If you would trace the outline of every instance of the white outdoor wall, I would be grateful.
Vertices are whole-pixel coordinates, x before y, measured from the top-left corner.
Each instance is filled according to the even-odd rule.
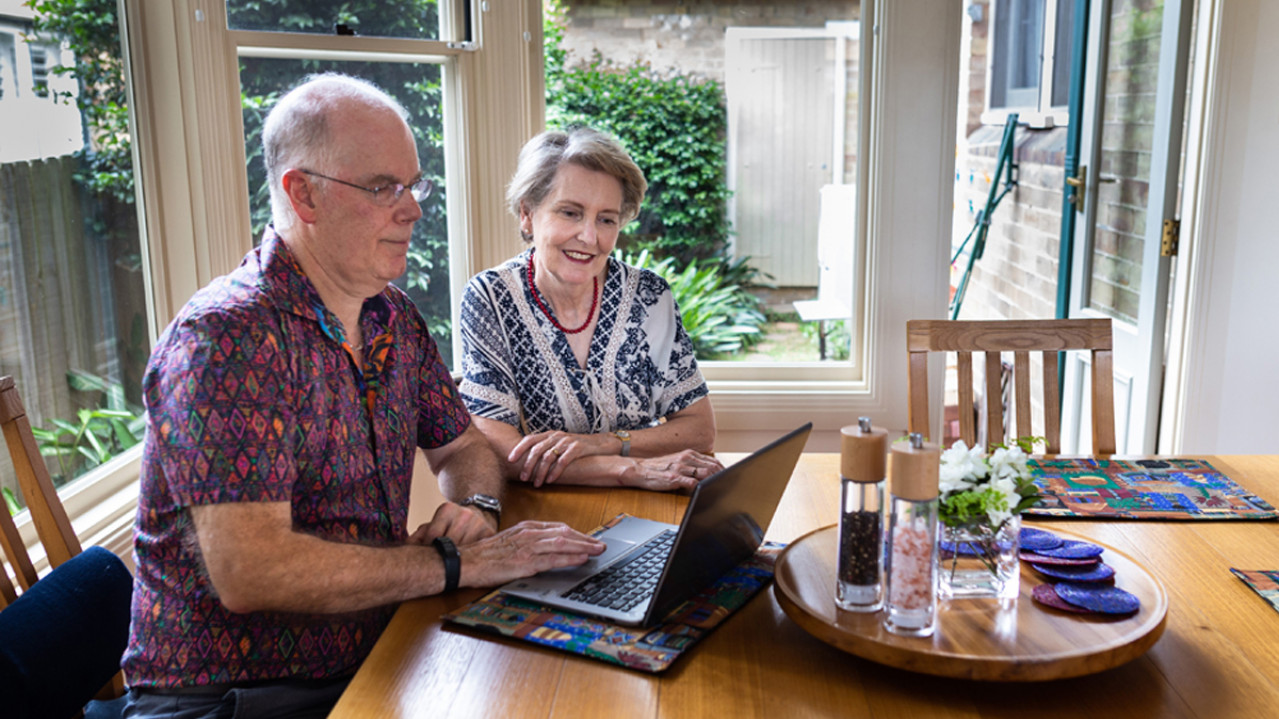
[[[1186,326],[1184,392],[1176,434],[1173,450],[1183,453],[1279,453],[1279,319],[1276,315],[1276,281],[1279,277],[1279,233],[1276,229],[1276,201],[1279,191],[1274,169],[1279,166],[1279,87],[1274,70],[1279,64],[1279,3],[1272,0],[1218,0],[1221,17],[1217,64],[1210,69],[1210,103],[1205,121],[1204,187],[1192,255],[1187,263],[1191,299]]]

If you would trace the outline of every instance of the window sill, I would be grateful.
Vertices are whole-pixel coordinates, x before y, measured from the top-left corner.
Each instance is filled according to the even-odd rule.
[[[118,555],[132,568],[132,536],[138,496],[141,459],[141,445],[117,457],[60,490],[59,494],[74,530],[83,547],[101,546]],[[13,517],[38,573],[42,574],[49,568],[45,551],[38,538],[29,513],[24,511]]]

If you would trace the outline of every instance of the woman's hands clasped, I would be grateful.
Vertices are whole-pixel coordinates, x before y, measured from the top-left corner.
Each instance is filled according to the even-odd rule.
[[[524,462],[519,477],[523,482],[532,482],[536,487],[556,481],[567,466],[577,459],[585,456],[617,454],[614,450],[618,440],[611,435],[577,434],[560,431],[547,431],[528,435],[522,438],[511,451],[507,461],[514,463]]]
[[[646,458],[618,456],[618,440],[610,434],[577,434],[559,431],[549,431],[524,436],[509,453],[508,461],[518,464],[522,462],[519,479],[538,487],[555,482],[573,461],[592,456],[606,456],[618,464],[608,473],[617,476],[619,484],[660,491],[690,488],[724,468],[714,456],[691,450],[683,450],[672,454]]]

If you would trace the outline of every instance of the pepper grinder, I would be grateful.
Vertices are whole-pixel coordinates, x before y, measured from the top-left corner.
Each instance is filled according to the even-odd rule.
[[[882,607],[882,568],[883,508],[888,443],[886,430],[872,427],[870,417],[859,417],[858,425],[841,428],[841,501],[836,590],[836,601],[842,609],[857,612],[876,612]]]
[[[937,539],[940,447],[924,443],[921,434],[911,433],[908,442],[896,442],[892,447],[892,477],[886,557],[886,602],[885,629],[896,634],[912,636],[931,636],[936,628],[936,585]]]

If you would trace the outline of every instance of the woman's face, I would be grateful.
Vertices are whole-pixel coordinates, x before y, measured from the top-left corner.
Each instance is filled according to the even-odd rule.
[[[589,170],[575,164],[565,164],[557,170],[551,189],[541,205],[531,211],[526,206],[521,208],[521,232],[531,233],[535,250],[534,261],[539,283],[548,279],[566,285],[590,284],[592,279],[603,275],[609,255],[615,247],[621,224],[622,186],[618,179],[607,173]]]

